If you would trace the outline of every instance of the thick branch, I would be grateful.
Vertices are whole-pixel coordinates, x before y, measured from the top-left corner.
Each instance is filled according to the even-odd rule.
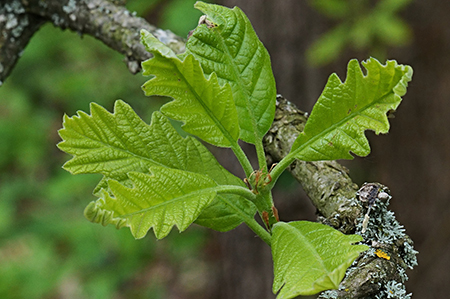
[[[11,3],[6,3],[0,7],[0,86],[9,75],[20,57],[29,41],[36,31],[45,23],[45,19],[38,16],[25,13],[24,7],[18,2]]]
[[[76,1],[72,0],[21,0],[9,0],[0,7],[0,82],[5,81],[30,38],[44,22],[48,21],[63,29],[68,28],[81,34],[91,35],[127,57],[129,69],[134,73],[140,70],[140,62],[150,57],[139,41],[139,30],[145,29],[151,32],[178,53],[184,50],[184,41],[169,31],[160,30],[149,24],[143,19],[135,16],[122,7],[105,0]],[[385,204],[380,204],[373,212],[368,232],[364,235],[366,243],[373,247],[366,253],[348,273],[347,278],[342,282],[343,289],[333,294],[334,298],[366,298],[387,290],[385,286],[397,282],[402,283],[405,278],[404,269],[416,265],[415,252],[412,248],[412,243]],[[290,170],[296,179],[300,182],[319,212],[321,221],[331,225],[345,233],[361,232],[361,226],[363,215],[368,208],[357,199],[357,186],[351,180],[346,169],[335,161],[323,162],[306,162],[296,161],[291,165]],[[265,147],[269,162],[276,162],[287,154],[296,137],[303,128],[308,116],[279,95],[277,99],[277,110],[274,124],[265,138]],[[374,253],[377,248],[388,254],[389,259],[381,258]],[[397,235],[389,235],[391,231]]]
[[[415,256],[417,252],[413,249],[411,240],[404,232],[403,226],[398,223],[392,212],[387,209],[388,203],[379,202],[376,207],[372,208],[371,218],[368,230],[362,234],[362,223],[368,206],[358,198],[358,186],[349,178],[347,169],[335,161],[306,162],[302,161],[295,161],[289,169],[292,174],[301,184],[315,206],[318,210],[320,221],[336,228],[345,233],[358,233],[363,235],[365,244],[370,245],[371,249],[363,254],[348,271],[339,291],[329,291],[318,298],[367,298],[381,293],[404,292],[404,282],[407,278],[405,270],[416,265],[417,261]],[[307,114],[299,110],[291,103],[279,95],[277,99],[277,107],[275,120],[264,140],[267,157],[269,164],[279,161],[288,153],[293,142],[303,129],[307,119]],[[380,189],[386,189],[383,185],[377,184]],[[386,253],[385,257],[381,252]]]
[[[144,29],[150,32],[176,52],[180,53],[184,51],[184,40],[168,30],[161,30],[150,24],[144,19],[136,16],[125,8],[105,0],[76,1],[72,0],[49,0],[45,1],[37,0],[20,1],[16,0],[8,0],[0,9],[0,30],[2,34],[0,38],[1,49],[0,54],[0,81],[4,81],[15,64],[26,44],[39,27],[46,21],[52,22],[55,26],[64,29],[68,28],[80,34],[88,34],[100,40],[105,44],[126,56],[128,67],[132,73],[140,72],[140,63],[151,56],[140,43],[140,30]]]

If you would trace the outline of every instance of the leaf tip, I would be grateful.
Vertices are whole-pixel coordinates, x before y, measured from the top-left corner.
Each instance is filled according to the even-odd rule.
[[[158,54],[167,58],[176,58],[177,56],[173,50],[164,43],[159,40],[156,36],[149,32],[144,29],[143,28],[140,32],[140,39],[142,44],[143,44],[147,51],[153,54]],[[145,61],[142,64],[144,69],[144,65]],[[150,60],[152,59],[151,57]]]
[[[206,7],[207,4],[205,2],[201,1],[196,1],[194,5],[194,9],[195,7],[196,9],[201,10]]]

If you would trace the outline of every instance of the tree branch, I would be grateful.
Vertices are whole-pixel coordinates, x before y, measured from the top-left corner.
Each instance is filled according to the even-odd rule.
[[[330,225],[346,234],[357,233],[364,237],[364,243],[372,248],[362,254],[352,267],[347,270],[346,278],[342,282],[338,291],[326,291],[318,298],[367,298],[380,294],[402,294],[403,298],[409,298],[403,283],[408,279],[404,271],[417,265],[416,254],[411,239],[404,233],[404,229],[394,217],[394,213],[388,210],[389,200],[377,200],[369,215],[368,230],[362,234],[364,214],[368,212],[368,203],[363,202],[358,194],[358,187],[348,175],[348,170],[335,161],[306,162],[297,160],[291,165],[289,170],[292,174],[301,184],[318,211],[320,222]],[[303,129],[307,119],[307,113],[301,111],[283,97],[278,94],[276,103],[277,107],[274,123],[264,139],[264,144],[269,164],[279,161],[287,154],[296,138]],[[387,188],[375,182],[378,190],[387,190]]]
[[[45,23],[45,19],[39,16],[27,14],[20,2],[12,2],[1,5],[0,8],[0,87],[9,75],[20,57],[29,41],[36,31]]]
[[[387,208],[388,202],[380,202],[372,210],[366,234],[361,232],[364,215],[369,207],[359,200],[357,194],[358,186],[349,178],[347,169],[335,161],[319,162],[309,162],[295,161],[289,169],[295,178],[300,182],[319,212],[319,220],[336,228],[345,233],[359,233],[364,236],[366,244],[370,245],[371,249],[362,255],[348,271],[339,291],[329,291],[322,294],[320,298],[365,298],[386,292],[404,292],[405,268],[411,268],[417,263],[411,241],[393,215]],[[82,1],[68,0],[8,0],[0,8],[0,83],[7,78],[31,37],[45,22],[50,22],[63,29],[68,28],[81,34],[87,34],[95,37],[113,49],[125,55],[130,71],[136,74],[140,69],[140,62],[151,57],[140,44],[139,31],[145,28],[178,53],[184,52],[184,40],[169,31],[164,31],[149,24],[143,19],[135,16],[123,7],[106,0],[86,0]],[[278,161],[286,155],[295,139],[302,130],[308,116],[282,97],[278,95],[275,122],[265,138],[265,147],[269,164]]]
[[[183,52],[185,43],[183,38],[177,36],[168,30],[162,30],[150,24],[144,19],[136,16],[125,8],[105,0],[76,1],[72,0],[49,0],[45,1],[35,0],[8,0],[0,8],[0,47],[0,81],[4,81],[10,73],[21,53],[31,37],[44,22],[51,22],[57,27],[63,29],[67,28],[80,34],[88,34],[98,39],[111,48],[125,55],[128,68],[133,74],[140,71],[141,62],[151,57],[140,42],[140,30],[144,29],[150,32],[177,53]]]

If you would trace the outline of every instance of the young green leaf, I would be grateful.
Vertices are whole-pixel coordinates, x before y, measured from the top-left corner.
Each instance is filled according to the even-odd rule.
[[[185,53],[194,55],[200,62],[205,73],[210,74],[216,73],[221,83],[230,83],[239,118],[240,138],[245,141],[254,144],[260,141],[268,130],[273,122],[275,110],[276,88],[268,52],[258,38],[245,14],[237,7],[231,9],[221,6],[198,2],[194,6],[207,15],[207,24],[198,26],[188,40]]]
[[[80,111],[77,116],[72,117],[64,116],[63,127],[59,132],[63,141],[57,145],[62,150],[72,155],[72,159],[65,163],[63,167],[72,174],[91,173],[100,173],[107,179],[112,179],[122,182],[128,181],[127,173],[131,171],[147,173],[150,166],[161,166],[184,169],[187,162],[184,139],[177,133],[166,119],[158,113],[153,114],[151,126],[140,119],[128,104],[121,101],[116,101],[113,115],[96,103],[91,104],[91,116]],[[105,187],[106,179],[100,187]]]
[[[232,147],[236,145],[239,135],[238,115],[235,107],[231,90],[229,85],[220,86],[215,72],[206,80],[199,62],[191,55],[186,55],[182,61],[167,47],[148,32],[142,29],[141,38],[148,51],[153,53],[154,57],[142,63],[143,75],[152,75],[156,76],[142,85],[146,95],[161,95],[171,97],[175,100],[166,104],[161,108],[161,112],[171,118],[184,122],[183,129],[214,145],[224,147]]]
[[[131,172],[148,173],[151,166],[160,166],[205,174],[215,181],[218,185],[226,185],[245,186],[242,181],[222,167],[208,150],[197,140],[191,137],[183,138],[178,134],[165,116],[158,112],[153,113],[150,126],[139,118],[129,105],[121,101],[116,101],[113,115],[97,104],[91,104],[91,115],[81,112],[76,116],[72,117],[64,116],[64,128],[58,131],[63,140],[58,146],[62,150],[74,156],[64,165],[65,169],[74,174],[89,173],[98,173],[104,176],[94,192],[97,196],[101,196],[101,188],[109,191],[108,180],[115,180],[126,186],[131,187],[132,183],[127,174]],[[233,229],[248,218],[253,218],[256,211],[255,206],[247,200],[235,194],[219,194],[202,213],[197,220],[198,224],[220,231],[227,231]]]
[[[246,222],[254,217],[256,212],[256,208],[252,203],[237,195],[233,194],[218,194],[211,204],[205,208],[195,222],[195,223],[215,230],[224,232],[233,229],[244,221]],[[198,173],[202,173],[207,175],[220,185],[232,185],[246,187],[241,179],[233,175],[221,166],[208,149],[197,140],[193,138],[187,138],[187,143],[186,152],[188,153],[186,170]]]
[[[364,245],[351,245],[362,240],[362,237],[357,235],[346,235],[328,226],[318,223],[304,221],[288,222],[278,222],[273,226],[272,245],[272,252],[274,264],[274,275],[273,292],[278,294],[277,299],[293,298],[300,295],[311,295],[329,289],[337,289],[345,274],[346,270],[358,256],[362,252],[369,248]]]
[[[298,137],[292,146],[290,154],[299,159],[307,161],[345,159],[353,159],[349,151],[359,156],[367,156],[370,152],[370,147],[364,132],[366,130],[373,130],[376,134],[389,132],[389,123],[387,117],[387,112],[394,111],[401,102],[401,97],[405,94],[408,83],[412,77],[412,68],[404,65],[398,65],[396,61],[388,61],[384,66],[375,59],[371,58],[362,63],[368,73],[364,75],[357,61],[352,59],[349,63],[346,80],[343,84],[335,73],[331,75],[325,88],[314,107],[302,133]]]
[[[156,237],[160,239],[168,235],[174,225],[182,232],[199,216],[201,212],[215,197],[217,184],[211,179],[204,175],[168,168],[155,166],[150,168],[151,175],[131,171],[128,175],[133,183],[134,187],[128,188],[113,180],[108,181],[112,196],[104,191],[102,198],[90,203],[85,210],[85,215],[89,220],[103,225],[114,224],[118,229],[125,226],[129,227],[134,237],[138,239],[144,237],[152,227]]]

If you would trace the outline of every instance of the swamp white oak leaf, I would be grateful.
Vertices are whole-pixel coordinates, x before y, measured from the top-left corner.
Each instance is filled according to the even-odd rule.
[[[274,119],[276,95],[276,88],[271,66],[270,57],[267,51],[259,39],[246,15],[237,7],[230,9],[222,6],[204,3],[199,1],[194,6],[205,14],[208,22],[197,27],[186,43],[186,54],[192,54],[200,62],[205,74],[216,74],[221,84],[230,84],[239,119],[240,133],[240,139],[253,144],[260,141],[269,129]]]
[[[74,174],[89,173],[103,174],[103,178],[96,188],[94,194],[101,197],[103,189],[110,193],[108,180],[115,180],[126,186],[131,187],[132,183],[128,176],[129,172],[149,173],[150,166],[160,166],[205,174],[220,185],[226,185],[245,186],[241,180],[222,167],[208,149],[193,137],[184,138],[179,135],[165,116],[158,112],[153,113],[150,126],[140,119],[130,106],[122,101],[116,101],[113,114],[95,103],[91,104],[91,115],[81,112],[72,117],[64,116],[63,128],[58,132],[63,140],[58,146],[62,150],[72,155],[72,159],[65,163],[64,168]],[[196,221],[201,225],[220,231],[227,231],[236,227],[247,218],[253,218],[256,211],[255,206],[247,200],[235,194],[219,194],[204,210]]]
[[[171,97],[175,99],[161,107],[161,112],[170,118],[184,122],[182,129],[214,145],[222,147],[231,147],[236,145],[239,137],[239,130],[238,117],[230,86],[226,84],[220,87],[216,74],[212,74],[206,79],[199,62],[191,55],[184,56],[183,61],[170,49],[145,30],[141,31],[141,39],[148,51],[152,53],[154,57],[142,63],[143,75],[153,75],[154,77],[145,83],[142,87],[146,95],[158,95]]]
[[[364,132],[368,130],[374,130],[376,134],[387,133],[389,129],[389,122],[387,118],[387,113],[395,110],[401,102],[401,97],[405,94],[408,83],[411,79],[413,71],[411,67],[399,64],[395,61],[387,61],[386,65],[382,65],[373,57],[362,63],[368,73],[364,75],[357,60],[349,61],[346,81],[343,84],[336,74],[332,74],[328,80],[325,88],[314,107],[302,133],[298,137],[292,146],[290,154],[301,160],[308,161],[346,159],[353,159],[350,151],[359,156],[367,156],[370,152],[370,147]]]
[[[119,228],[126,226],[130,228],[132,235],[138,239],[144,237],[152,227],[156,238],[161,239],[168,235],[175,224],[180,231],[184,231],[187,227],[195,221],[205,207],[210,204],[216,195],[217,184],[205,175],[163,167],[150,167],[151,174],[132,172],[128,174],[134,186],[133,188],[129,188],[112,179],[108,183],[112,195],[104,191],[101,198],[89,204],[85,210],[85,216],[91,221],[105,225],[112,224]]]
[[[293,298],[300,295],[311,295],[327,289],[337,289],[345,274],[346,270],[359,255],[359,253],[369,249],[364,245],[351,245],[362,240],[360,235],[346,235],[326,225],[307,221],[286,222],[278,222],[273,226],[272,247],[272,252],[274,264],[274,275],[273,292],[278,294],[276,299],[284,299]]]

